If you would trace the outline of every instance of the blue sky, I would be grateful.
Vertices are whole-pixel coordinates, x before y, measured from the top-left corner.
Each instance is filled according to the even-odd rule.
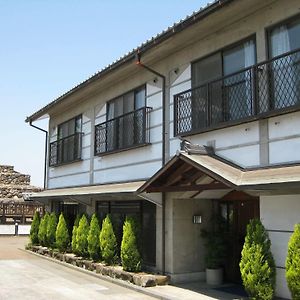
[[[1,105],[0,114],[0,164],[14,165],[16,170],[31,175],[31,183],[42,187],[43,181],[44,135],[24,122],[25,118],[60,95],[152,36],[155,35],[182,18],[205,5],[209,1],[201,0],[161,0],[145,1],[129,0],[125,1],[117,0],[25,0],[0,0],[0,101]],[[44,127],[45,122],[35,124]]]

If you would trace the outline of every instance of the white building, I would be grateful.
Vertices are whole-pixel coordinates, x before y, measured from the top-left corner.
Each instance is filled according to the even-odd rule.
[[[294,224],[299,222],[300,202],[299,188],[300,174],[299,133],[300,69],[300,3],[296,0],[251,0],[222,0],[213,3],[153,38],[33,114],[25,120],[31,124],[45,115],[49,116],[49,134],[46,179],[47,190],[33,197],[44,200],[52,210],[63,211],[72,219],[79,211],[96,212],[102,216],[110,212],[119,231],[126,213],[141,216],[145,264],[153,269],[170,274],[173,281],[204,279],[204,249],[200,230],[209,226],[212,210],[219,210],[226,219],[231,237],[232,254],[224,268],[227,281],[239,282],[238,262],[247,224],[251,218],[260,217],[269,233],[277,270],[277,296],[290,298],[285,279],[285,260],[288,239],[293,231]],[[207,147],[207,151],[182,142],[183,151],[179,152],[182,139]],[[202,224],[193,224],[193,216],[201,216]]]

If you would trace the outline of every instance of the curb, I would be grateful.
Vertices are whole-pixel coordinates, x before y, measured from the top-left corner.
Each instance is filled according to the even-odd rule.
[[[172,300],[172,298],[170,298],[163,296],[157,292],[148,290],[149,289],[151,289],[151,287],[145,287],[145,288],[134,285],[128,282],[117,279],[90,271],[58,260],[36,253],[25,249],[19,248],[17,249],[22,251],[41,258],[49,261],[80,272],[84,274],[89,275],[102,280],[119,285],[119,286],[127,288],[146,295],[149,296],[154,297],[161,300]]]

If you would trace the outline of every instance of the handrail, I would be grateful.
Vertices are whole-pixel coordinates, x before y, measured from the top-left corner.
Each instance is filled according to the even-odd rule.
[[[300,48],[295,49],[297,50],[293,50],[283,54],[277,56],[271,59],[261,62],[254,64],[250,66],[224,76],[220,76],[215,79],[206,81],[200,85],[176,94],[174,94],[174,98],[175,97],[183,93],[186,93],[202,87],[204,87],[208,84],[212,84],[221,80],[227,79],[236,75],[244,73],[247,71],[251,71],[250,70],[266,64],[267,63],[273,62],[282,58],[286,57],[295,53],[300,52]]]

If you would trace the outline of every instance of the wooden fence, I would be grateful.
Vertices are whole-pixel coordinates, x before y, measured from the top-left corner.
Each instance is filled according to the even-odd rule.
[[[0,224],[15,224],[16,222],[20,224],[31,224],[35,211],[39,212],[41,216],[44,214],[44,205],[32,202],[16,202],[10,201],[12,202],[0,202]]]

